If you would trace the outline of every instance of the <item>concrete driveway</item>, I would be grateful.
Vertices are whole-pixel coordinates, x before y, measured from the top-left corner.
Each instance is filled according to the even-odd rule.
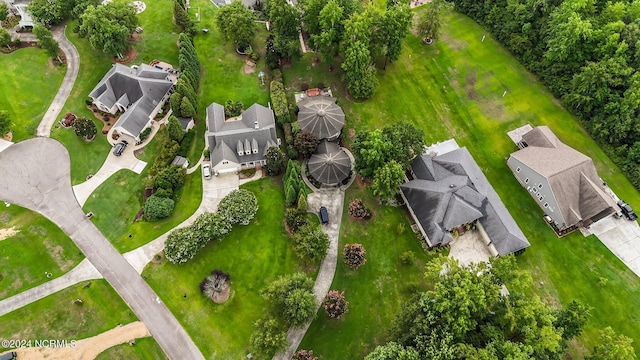
[[[47,138],[35,138],[12,145],[0,153],[0,199],[24,207],[42,214],[62,229],[74,242],[98,271],[111,285],[144,324],[170,359],[204,359],[202,354],[173,315],[149,286],[86,216],[76,200],[70,181],[70,161],[68,152],[58,141]]]
[[[590,233],[598,237],[604,245],[633,271],[636,275],[640,276],[640,227],[636,221],[630,221],[623,217],[619,219],[610,216],[595,223],[590,226],[586,235]]]
[[[119,170],[126,169],[133,171],[138,174],[140,174],[146,166],[147,163],[136,158],[134,154],[134,147],[129,144],[121,156],[115,156],[111,149],[108,156],[99,171],[88,180],[80,184],[73,186],[73,190],[77,199],[79,204],[83,206],[89,197],[95,190],[100,185]]]

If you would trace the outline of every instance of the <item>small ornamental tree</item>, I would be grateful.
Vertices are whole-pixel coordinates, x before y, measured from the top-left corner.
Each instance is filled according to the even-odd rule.
[[[338,319],[344,316],[344,314],[348,312],[348,303],[344,296],[344,292],[339,292],[336,290],[330,290],[325,297],[322,305],[326,313],[330,318],[334,318]]]
[[[75,119],[72,125],[77,136],[84,137],[86,139],[90,139],[94,137],[97,133],[97,129],[95,124],[92,120],[82,117]]]
[[[260,358],[271,358],[276,353],[285,350],[288,344],[286,337],[287,327],[276,319],[272,317],[263,317],[254,323],[254,331],[250,338],[251,347],[253,352],[263,356]]]
[[[175,92],[170,96],[169,100],[170,106],[173,111],[173,115],[176,116],[181,116],[180,107],[181,109],[181,104],[183,96],[182,94]]]
[[[144,210],[145,215],[148,220],[153,221],[163,219],[169,216],[173,211],[175,204],[174,200],[153,195],[145,201]]]
[[[361,266],[365,264],[366,260],[365,256],[366,252],[362,244],[345,244],[343,256],[344,261],[351,269],[356,270]]]
[[[349,213],[352,218],[359,220],[364,219],[368,219],[372,216],[371,215],[370,211],[366,208],[362,200],[358,198],[358,199],[353,200],[349,205]]]
[[[180,264],[185,263],[194,257],[201,247],[199,240],[195,233],[191,227],[184,228],[178,228],[170,232],[165,243],[164,254],[167,260],[174,264]]]
[[[267,149],[266,158],[266,164],[264,168],[267,175],[271,176],[275,176],[280,174],[285,168],[287,160],[286,156],[278,146],[272,146]]]
[[[295,137],[294,143],[295,149],[304,157],[308,157],[315,151],[317,147],[320,142],[318,138],[312,133],[304,130],[301,130]]]
[[[298,256],[302,258],[305,262],[311,263],[322,260],[326,255],[329,245],[328,235],[322,231],[318,224],[306,224],[299,229],[294,235],[294,248]]]
[[[225,292],[228,292],[229,287],[230,275],[220,270],[217,269],[212,271],[210,275],[205,278],[200,284],[200,289],[203,294],[212,300],[218,302],[226,300],[224,297]]]
[[[250,221],[254,218],[256,213],[257,213],[258,207],[257,199],[253,193],[244,189],[240,189],[233,191],[223,198],[218,207],[218,212],[222,218],[226,219],[229,223],[234,224],[248,225]]]
[[[299,350],[292,356],[291,360],[318,360],[318,357],[314,356],[312,350],[307,350],[301,349],[303,350]]]

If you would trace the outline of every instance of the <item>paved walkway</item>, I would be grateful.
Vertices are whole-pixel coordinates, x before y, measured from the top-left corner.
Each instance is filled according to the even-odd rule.
[[[55,97],[45,114],[36,131],[36,136],[49,137],[53,125],[58,118],[63,107],[74,85],[79,69],[79,55],[73,44],[66,38],[65,33],[66,26],[57,26],[52,31],[54,39],[59,43],[60,48],[65,54],[67,62],[67,71]]]
[[[170,359],[204,359],[203,355],[173,315],[149,286],[86,216],[75,198],[70,181],[70,157],[64,146],[55,140],[40,137],[16,143],[0,153],[0,200],[7,201],[40,213],[62,229],[74,242],[87,258],[129,306],[136,315],[147,327],[152,335]]]
[[[10,312],[55,293],[80,282],[89,280],[102,278],[102,276],[89,260],[84,259],[74,268],[65,274],[59,277],[8,298],[0,301],[0,316],[4,315]]]
[[[308,195],[308,208],[310,212],[318,213],[320,206],[325,206],[328,211],[330,222],[326,225],[322,225],[323,231],[329,235],[330,246],[326,256],[323,260],[320,267],[313,290],[318,309],[329,290],[335,274],[338,256],[339,234],[344,202],[344,190],[333,188],[323,188]],[[289,360],[296,351],[313,320],[300,327],[291,327],[287,333],[287,341],[289,345],[288,349],[284,353],[276,354],[272,360]]]

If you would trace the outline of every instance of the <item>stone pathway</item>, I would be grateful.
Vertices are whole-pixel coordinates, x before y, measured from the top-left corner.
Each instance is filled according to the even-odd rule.
[[[64,275],[54,279],[35,287],[0,301],[0,316],[1,316],[55,293],[75,284],[85,281],[102,278],[102,276],[94,266],[85,258],[75,267]]]
[[[45,114],[36,131],[36,136],[49,137],[53,125],[58,118],[63,107],[73,87],[76,80],[79,68],[79,55],[73,44],[66,38],[65,33],[66,26],[57,26],[52,31],[54,39],[59,43],[60,48],[65,54],[67,62],[67,70],[62,82],[54,99]]]
[[[339,233],[344,203],[344,199],[345,195],[344,190],[335,188],[324,188],[315,191],[314,193],[308,195],[308,208],[310,212],[318,213],[320,206],[325,206],[328,211],[330,223],[322,226],[323,231],[329,235],[330,246],[326,256],[323,260],[320,267],[313,290],[318,309],[331,286],[336,271],[338,255]],[[274,355],[273,360],[289,360],[293,355],[299,346],[313,320],[300,327],[292,327],[288,330],[287,335],[288,348],[285,352]]]

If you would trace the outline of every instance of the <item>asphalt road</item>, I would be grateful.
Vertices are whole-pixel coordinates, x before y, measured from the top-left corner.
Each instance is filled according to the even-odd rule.
[[[62,144],[55,140],[43,137],[23,141],[15,144],[0,153],[0,199],[36,211],[49,219],[61,228],[75,243],[88,259],[124,300],[138,317],[147,327],[160,346],[170,359],[205,359],[189,336],[166,306],[161,302],[155,293],[134,269],[84,214],[75,197],[71,186],[69,154]]]

